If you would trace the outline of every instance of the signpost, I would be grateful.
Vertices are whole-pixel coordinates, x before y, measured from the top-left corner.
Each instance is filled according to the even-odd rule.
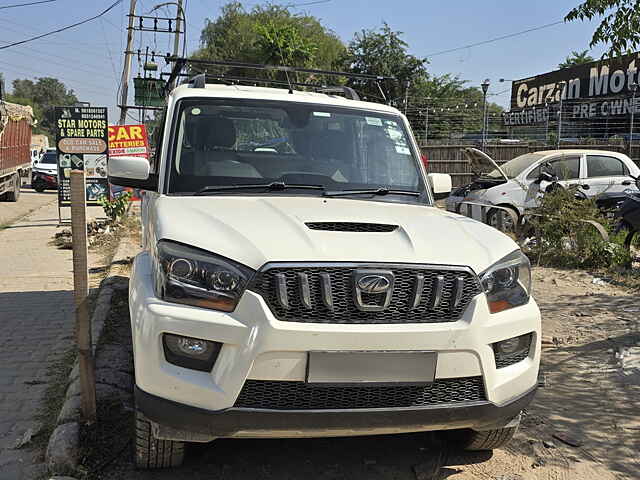
[[[96,405],[95,376],[92,351],[91,326],[87,302],[88,292],[88,277],[86,204],[96,204],[99,198],[107,193],[107,181],[106,177],[108,132],[107,109],[103,107],[72,106],[55,108],[56,127],[56,146],[58,154],[58,208],[60,221],[60,207],[71,206],[74,287],[76,330],[76,338],[78,349],[82,416],[85,421],[92,422],[96,420]]]

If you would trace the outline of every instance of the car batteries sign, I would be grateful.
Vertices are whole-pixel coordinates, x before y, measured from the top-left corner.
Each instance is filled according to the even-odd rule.
[[[145,125],[120,125],[108,127],[108,144],[110,157],[125,156],[134,156],[148,159],[150,153],[148,137]],[[139,200],[139,193],[133,191],[133,189],[119,187],[112,184],[110,189],[112,197],[116,197],[126,190],[132,192],[132,200]]]
[[[149,147],[148,138],[145,125],[118,125],[118,126],[108,126],[108,138],[109,156],[136,156],[148,158]]]
[[[70,172],[74,169],[84,170],[86,181],[86,200],[88,205],[97,205],[100,198],[108,195],[107,171],[108,137],[107,107],[87,107],[73,106],[71,107],[56,107],[55,111],[56,129],[56,144],[58,155],[58,200],[59,206],[70,206]]]

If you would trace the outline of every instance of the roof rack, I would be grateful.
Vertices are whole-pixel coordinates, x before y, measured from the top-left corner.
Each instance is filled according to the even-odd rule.
[[[190,77],[182,71],[186,65],[195,65],[207,67],[222,67],[280,71],[285,73],[286,80],[277,80],[253,78],[234,75],[203,73],[193,76],[187,81],[195,88],[203,88],[208,80],[232,82],[258,83],[288,86],[291,94],[293,92],[292,86],[300,86],[314,89],[319,92],[330,94],[342,93],[347,99],[359,100],[359,96],[353,88],[345,86],[334,86],[292,81],[289,77],[288,73],[302,73],[353,78],[374,81],[382,96],[386,101],[386,96],[380,85],[381,80],[395,80],[395,78],[375,75],[295,67],[228,61],[215,61],[196,59],[190,59],[167,55],[165,61],[174,65],[166,84],[166,91],[180,77]]]
[[[343,94],[347,99],[354,100],[360,100],[359,96],[353,88],[346,86],[330,86],[305,82],[275,80],[219,74],[202,73],[191,77],[187,74],[179,74],[178,77],[188,77],[189,79],[184,83],[188,84],[193,88],[204,88],[206,84],[215,81],[231,84],[238,84],[240,83],[274,85],[290,87],[295,86],[309,88],[320,93],[331,94]]]

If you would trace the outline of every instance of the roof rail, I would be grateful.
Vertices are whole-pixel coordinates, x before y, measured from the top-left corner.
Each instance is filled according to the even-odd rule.
[[[191,77],[185,83],[192,88],[204,88],[206,84],[213,81],[217,81],[235,84],[239,83],[276,85],[289,87],[294,86],[306,87],[318,92],[328,94],[343,94],[347,99],[354,100],[361,100],[356,91],[350,87],[344,86],[330,86],[305,82],[290,82],[278,80],[254,78],[219,74],[218,75],[202,73]],[[188,77],[188,74],[178,74],[179,77]]]
[[[291,93],[293,86],[309,87],[323,93],[329,94],[342,93],[347,99],[359,100],[359,96],[353,88],[342,86],[331,86],[309,83],[291,81],[287,73],[304,73],[331,76],[336,76],[374,81],[386,101],[386,97],[379,83],[383,80],[395,80],[395,78],[375,75],[285,66],[226,61],[216,61],[193,59],[167,55],[165,61],[174,65],[167,81],[166,87],[167,91],[178,77],[186,77],[190,76],[182,72],[185,66],[191,65],[205,67],[220,67],[262,70],[272,70],[284,72],[286,76],[286,81],[254,78],[221,74],[201,73],[194,76],[188,81],[192,88],[203,88],[206,84],[208,79],[220,81],[270,84],[288,86]]]
[[[340,93],[344,94],[346,98],[353,100],[360,100],[359,96],[353,88],[346,86],[338,86],[334,87],[323,87],[318,90],[323,93],[329,94],[334,93]]]

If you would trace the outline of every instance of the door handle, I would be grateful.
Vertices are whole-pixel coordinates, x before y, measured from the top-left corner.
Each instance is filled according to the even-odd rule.
[[[625,180],[620,184],[627,186],[632,184],[633,183],[629,180]]]
[[[590,189],[590,185],[588,184],[582,184],[584,185],[580,185],[582,189],[587,190],[588,190]]]

